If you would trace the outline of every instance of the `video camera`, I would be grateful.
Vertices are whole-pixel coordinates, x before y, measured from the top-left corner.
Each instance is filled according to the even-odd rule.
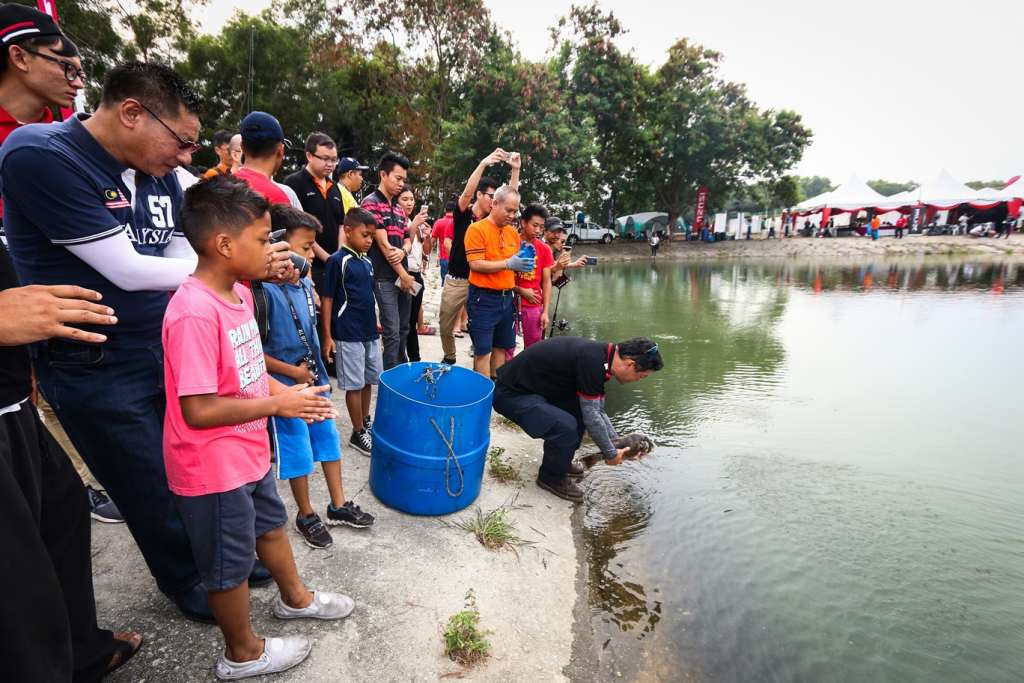
[[[308,276],[311,268],[309,261],[304,257],[292,251],[289,254],[292,264],[299,273],[300,279]],[[272,232],[270,236],[270,243],[276,243],[281,242],[285,240],[286,229],[281,229]]]

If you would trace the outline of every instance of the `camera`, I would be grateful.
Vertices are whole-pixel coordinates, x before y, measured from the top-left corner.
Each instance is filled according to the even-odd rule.
[[[303,363],[312,375],[312,385],[318,385],[320,381],[317,362],[311,355],[307,354],[295,365],[301,366]]]
[[[289,256],[293,266],[299,272],[300,278],[304,278],[309,275],[311,267],[309,261],[301,255],[294,252],[289,252]],[[271,243],[277,243],[285,240],[286,230],[282,229],[271,232],[270,237]]]
[[[563,319],[556,320],[553,324],[554,328],[560,331],[566,331],[570,329],[570,325],[568,320],[563,318]]]

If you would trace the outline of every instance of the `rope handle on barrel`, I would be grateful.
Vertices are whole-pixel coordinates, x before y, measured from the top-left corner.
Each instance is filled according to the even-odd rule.
[[[455,419],[452,415],[450,418],[450,438],[446,438],[444,434],[433,417],[429,418],[432,425],[444,443],[448,451],[448,455],[445,464],[445,484],[447,493],[451,497],[458,497],[463,492],[464,486],[464,475],[457,457],[454,452],[453,446],[455,435]],[[453,493],[450,486],[449,481],[450,465],[454,461],[460,481],[458,491]]]

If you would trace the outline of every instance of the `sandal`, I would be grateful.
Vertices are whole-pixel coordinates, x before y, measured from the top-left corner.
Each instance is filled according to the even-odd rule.
[[[104,676],[108,675],[120,668],[134,657],[139,652],[145,640],[141,634],[133,632],[116,632],[113,634],[114,642],[114,652],[109,663],[104,672]]]
[[[431,325],[423,325],[418,328],[417,333],[419,335],[429,336],[430,335],[435,335],[437,331],[435,327]]]
[[[456,330],[453,332],[453,336],[457,338],[464,338],[465,334],[462,330]]]

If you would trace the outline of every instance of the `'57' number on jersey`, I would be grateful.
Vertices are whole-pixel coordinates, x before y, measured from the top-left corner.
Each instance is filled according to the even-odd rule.
[[[172,209],[172,204],[171,197],[164,195],[149,195],[148,200],[149,208],[151,215],[154,228],[168,228],[172,229],[175,227]]]

